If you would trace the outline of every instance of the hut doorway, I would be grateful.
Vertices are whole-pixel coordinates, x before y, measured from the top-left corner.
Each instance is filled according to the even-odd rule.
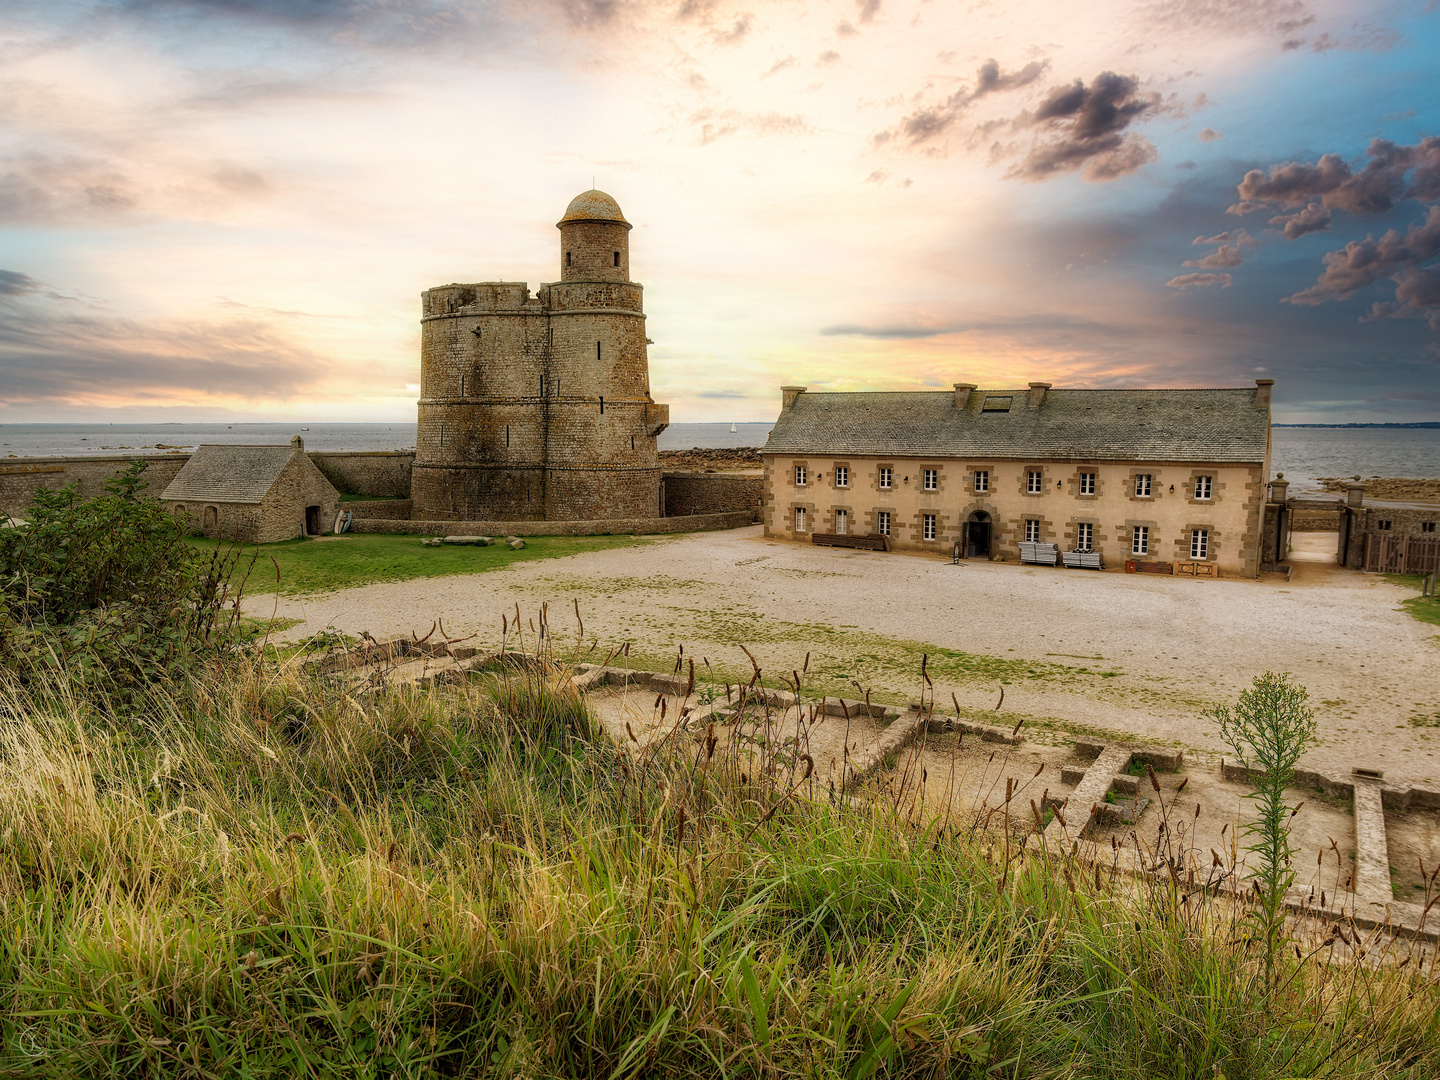
[[[974,511],[965,524],[965,536],[963,537],[965,557],[990,556],[992,539],[992,522],[989,514],[984,511]]]
[[[319,535],[321,531],[320,516],[320,507],[318,506],[307,506],[305,510],[305,534],[312,536]]]
[[[202,522],[202,531],[206,536],[210,536],[216,530],[218,517],[217,508],[213,506],[208,506],[204,508]]]

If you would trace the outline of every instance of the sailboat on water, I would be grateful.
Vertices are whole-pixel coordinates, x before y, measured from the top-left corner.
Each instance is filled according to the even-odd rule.
[[[730,428],[730,433],[736,433],[737,431],[736,425],[733,421]]]

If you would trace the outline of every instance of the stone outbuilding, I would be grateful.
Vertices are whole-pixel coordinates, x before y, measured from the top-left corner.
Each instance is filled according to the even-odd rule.
[[[178,517],[187,517],[193,529],[207,537],[245,543],[266,543],[331,532],[338,512],[340,494],[305,453],[303,441],[297,434],[288,445],[200,445],[161,495],[161,502]]]

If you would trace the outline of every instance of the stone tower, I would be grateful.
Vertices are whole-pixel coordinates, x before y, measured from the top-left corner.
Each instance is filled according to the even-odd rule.
[[[560,222],[561,276],[531,296],[526,282],[496,282],[440,286],[423,293],[421,383],[412,489],[414,519],[478,521],[591,520],[658,517],[662,512],[656,436],[668,425],[668,407],[650,399],[642,286],[629,280],[628,224],[614,198],[594,189],[573,198]]]

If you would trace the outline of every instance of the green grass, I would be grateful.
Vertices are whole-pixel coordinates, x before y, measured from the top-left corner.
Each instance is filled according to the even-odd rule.
[[[1420,621],[1435,625],[1440,625],[1440,597],[1434,596],[1428,597],[1418,596],[1401,602],[1401,609]],[[1386,579],[1392,583],[1414,589],[1417,593],[1422,589],[1423,576],[1417,575],[1385,574]]]
[[[243,569],[256,559],[244,587],[247,595],[274,593],[278,587],[281,595],[291,596],[320,594],[372,583],[490,571],[525,562],[648,543],[647,539],[624,536],[526,538],[526,547],[516,552],[503,543],[487,547],[455,546],[425,547],[418,536],[375,534],[349,534],[318,539],[303,538],[274,544],[243,547],[239,564]],[[222,542],[196,538],[188,542],[209,550]]]
[[[598,739],[581,700],[563,682],[477,681],[452,689],[370,691],[270,667],[250,667],[157,690],[137,713],[105,716],[60,689],[0,698],[0,847],[0,1076],[42,1080],[116,1076],[276,1078],[564,1077],[931,1078],[1058,1080],[1266,1080],[1313,1076],[1426,1080],[1440,1073],[1440,994],[1429,971],[1349,961],[1339,952],[1283,960],[1283,980],[1264,991],[1242,911],[1165,882],[1142,886],[1066,858],[1029,855],[1001,827],[927,823],[891,803],[831,806],[820,790],[800,800],[722,751],[700,764],[688,738],[641,766]]]

